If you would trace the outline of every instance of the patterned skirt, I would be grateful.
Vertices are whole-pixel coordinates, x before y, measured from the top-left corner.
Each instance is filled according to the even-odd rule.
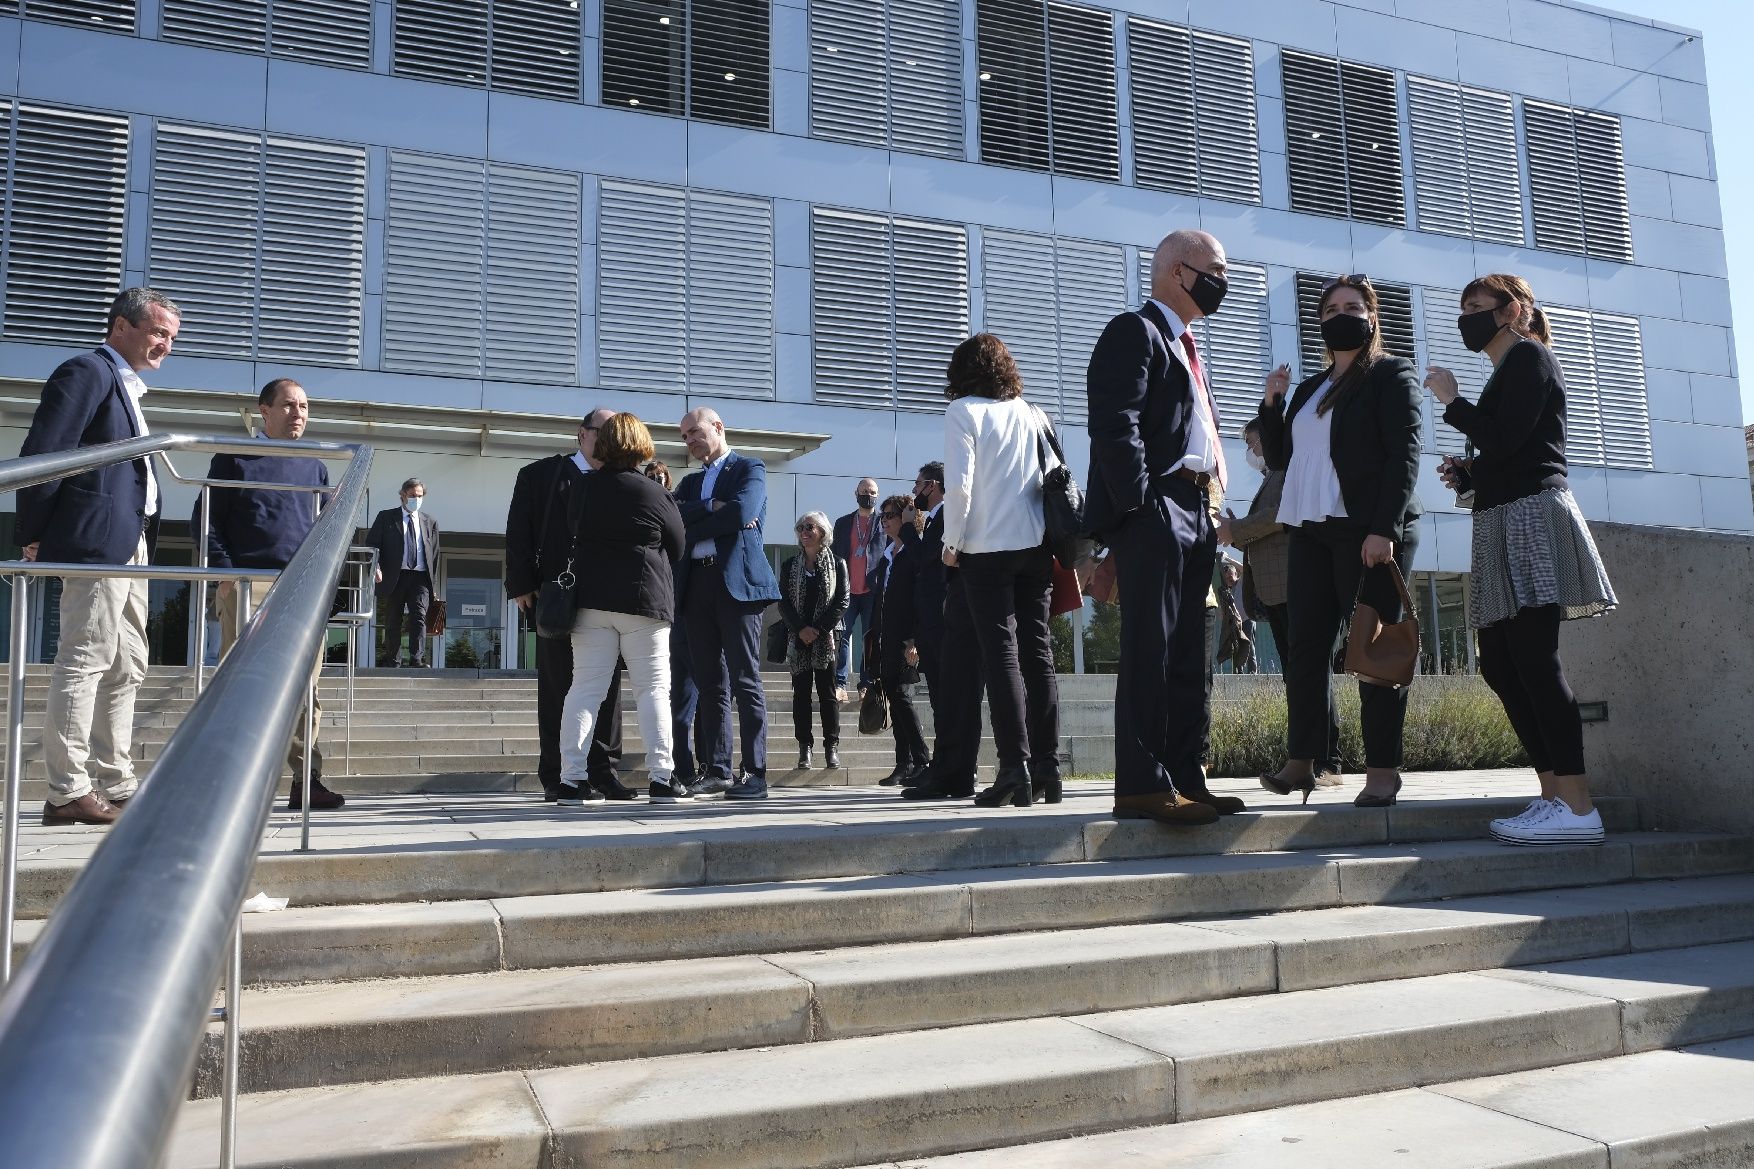
[[[1468,619],[1472,628],[1483,628],[1511,618],[1521,609],[1559,604],[1563,620],[1595,616],[1613,609],[1618,602],[1582,513],[1568,488],[1557,487],[1474,514]]]

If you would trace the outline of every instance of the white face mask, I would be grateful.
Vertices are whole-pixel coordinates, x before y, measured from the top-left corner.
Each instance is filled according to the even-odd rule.
[[[1258,473],[1265,474],[1267,468],[1265,459],[1263,454],[1257,453],[1251,450],[1247,454],[1246,458],[1248,466]]]
[[[415,496],[411,496],[403,501],[403,506],[410,514],[417,513],[422,509],[423,497]]]

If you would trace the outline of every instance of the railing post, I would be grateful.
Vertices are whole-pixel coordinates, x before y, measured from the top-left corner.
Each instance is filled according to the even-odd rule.
[[[235,919],[226,976],[224,1041],[219,1169],[234,1169],[236,1163],[237,1107],[239,1088],[241,1053],[240,1021],[242,965],[242,926],[240,913]]]
[[[190,615],[196,623],[195,652],[195,691],[198,698],[204,688],[207,635],[207,584],[205,580],[197,580],[191,584],[192,593]],[[208,567],[208,553],[211,518],[210,514],[211,488],[204,484],[200,492],[200,523],[197,535],[196,565],[203,568]],[[234,589],[242,588],[242,582],[234,582]]]
[[[304,736],[301,763],[301,827],[299,851],[310,851],[310,828],[315,730],[314,718],[317,696],[317,675],[313,672],[307,687],[303,715]]]
[[[22,781],[24,709],[29,617],[29,577],[15,576],[11,578],[11,622],[8,700],[8,732],[5,763],[5,798],[3,836],[3,890],[0,894],[0,991],[9,983],[11,976],[16,904],[20,811]]]

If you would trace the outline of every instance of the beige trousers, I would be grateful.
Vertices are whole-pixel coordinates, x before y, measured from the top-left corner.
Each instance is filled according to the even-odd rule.
[[[255,581],[238,582],[225,596],[216,598],[216,607],[221,629],[220,656],[224,657],[236,642],[239,631],[239,590],[250,589],[251,613],[255,611]],[[295,719],[293,735],[289,749],[288,764],[296,782],[303,774],[305,743],[305,725],[301,707],[300,715]],[[322,753],[314,741],[320,737],[321,708],[319,700],[315,705],[313,716],[312,772],[313,780],[320,779],[323,773]],[[313,684],[320,674],[322,657],[320,653],[312,675]]]
[[[51,670],[44,729],[44,748],[50,787],[49,803],[60,807],[99,790],[112,799],[128,798],[137,788],[131,749],[136,696],[147,670],[147,581],[115,578],[64,578],[62,585],[58,650]],[[148,561],[144,536],[130,564],[143,565]]]

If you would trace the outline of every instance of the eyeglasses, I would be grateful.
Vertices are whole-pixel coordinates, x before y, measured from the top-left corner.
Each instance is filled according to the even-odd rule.
[[[581,431],[590,432],[594,433],[599,431],[600,427],[592,425],[583,424],[579,427]]]
[[[1333,277],[1323,285],[1321,291],[1324,294],[1343,284],[1362,284],[1369,287],[1370,282],[1366,274],[1359,273]]]
[[[880,512],[880,518],[884,521],[898,520],[903,517],[898,513],[887,511]]]
[[[794,529],[797,534],[813,533],[811,532],[820,533],[821,529],[815,525],[809,524],[801,524]]]

